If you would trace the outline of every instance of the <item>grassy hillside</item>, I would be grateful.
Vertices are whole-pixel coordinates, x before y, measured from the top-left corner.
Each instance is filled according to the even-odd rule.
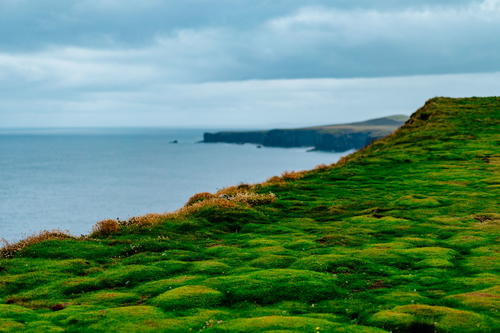
[[[500,98],[479,98],[459,99],[437,98],[428,102],[397,132],[344,159],[336,165],[301,173],[288,173],[255,186],[240,185],[213,195],[207,193],[194,196],[184,208],[172,214],[146,216],[119,222],[111,220],[100,222],[91,236],[75,239],[60,233],[46,233],[3,249],[0,264],[0,332],[337,332],[498,332],[500,328],[499,244],[500,122]]]

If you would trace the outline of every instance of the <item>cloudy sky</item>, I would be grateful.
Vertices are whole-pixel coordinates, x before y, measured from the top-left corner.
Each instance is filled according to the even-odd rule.
[[[500,95],[500,0],[215,0],[0,0],[0,127],[107,126],[262,127],[310,125],[359,120],[384,115],[412,112],[427,99],[434,96]]]

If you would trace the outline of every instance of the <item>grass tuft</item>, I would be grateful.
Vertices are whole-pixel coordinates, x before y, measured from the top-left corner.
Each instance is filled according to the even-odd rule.
[[[0,258],[7,258],[12,257],[18,252],[27,247],[49,240],[72,239],[75,238],[68,233],[63,231],[57,230],[51,231],[43,231],[36,234],[28,237],[20,241],[14,243],[10,243],[2,239],[4,246],[0,250]]]

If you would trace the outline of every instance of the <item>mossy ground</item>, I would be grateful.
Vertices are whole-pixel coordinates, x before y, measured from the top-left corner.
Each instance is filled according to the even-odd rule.
[[[277,200],[252,206],[207,206],[183,217],[165,218],[163,222],[140,227],[129,225],[109,233],[80,239],[54,239],[27,246],[8,258],[0,259],[0,332],[367,332],[494,332],[500,330],[499,283],[500,169],[500,98],[478,98],[458,99],[438,98],[430,101],[396,134],[378,141],[332,167],[323,167],[297,176],[291,175],[253,187],[259,193],[275,193]]]

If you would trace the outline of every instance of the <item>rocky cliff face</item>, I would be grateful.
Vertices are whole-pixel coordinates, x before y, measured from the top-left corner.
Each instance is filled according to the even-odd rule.
[[[267,132],[260,131],[258,132],[226,132],[208,133],[204,133],[203,143],[228,143],[241,144],[245,143],[262,144]]]
[[[276,129],[265,131],[231,131],[212,133],[205,133],[203,142],[208,143],[234,143],[238,144],[249,143],[272,147],[311,147],[316,150],[341,152],[352,149],[360,149],[376,139],[387,135],[403,124],[404,116],[395,116],[391,117],[379,118],[357,123],[338,125],[333,125],[294,129]]]

